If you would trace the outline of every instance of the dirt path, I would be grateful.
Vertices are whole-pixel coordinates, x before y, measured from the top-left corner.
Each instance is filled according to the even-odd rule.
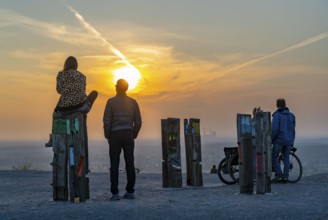
[[[209,174],[204,174],[204,187],[184,187],[180,189],[162,189],[162,174],[151,174],[141,173],[137,175],[136,200],[122,200],[115,202],[109,202],[109,173],[90,173],[90,191],[91,199],[84,203],[76,204],[68,202],[52,202],[51,172],[31,171],[0,171],[0,219],[58,219],[62,220],[67,219],[194,219],[322,219],[328,219],[328,174],[321,174],[305,177],[298,184],[272,184],[272,193],[265,195],[239,195],[239,185],[230,186],[219,183],[217,175]],[[121,173],[120,178],[120,193],[124,194],[125,174]]]

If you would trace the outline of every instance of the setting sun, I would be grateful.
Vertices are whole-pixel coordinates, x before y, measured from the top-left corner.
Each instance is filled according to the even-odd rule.
[[[138,69],[133,67],[122,67],[124,68],[120,68],[113,71],[114,75],[114,83],[116,83],[118,79],[124,79],[128,82],[129,86],[129,89],[127,90],[132,90],[137,87],[139,81],[141,77],[141,75]]]

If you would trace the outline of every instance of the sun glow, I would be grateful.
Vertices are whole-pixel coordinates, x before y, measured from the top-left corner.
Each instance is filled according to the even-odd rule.
[[[138,69],[134,67],[122,67],[124,68],[120,68],[113,71],[114,75],[114,82],[116,85],[117,80],[121,79],[125,79],[128,83],[129,85],[129,89],[127,90],[132,90],[136,88],[141,77],[141,75]]]

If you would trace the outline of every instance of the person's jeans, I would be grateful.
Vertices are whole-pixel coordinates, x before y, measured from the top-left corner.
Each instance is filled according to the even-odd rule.
[[[124,130],[122,131],[117,131],[111,132],[109,142],[109,151],[110,163],[111,167],[110,170],[111,192],[112,194],[116,194],[119,192],[118,187],[119,166],[121,150],[123,149],[124,156],[126,168],[127,178],[126,192],[130,193],[134,193],[134,187],[136,179],[135,169],[134,162],[134,137],[133,130]]]
[[[283,177],[288,178],[289,176],[290,161],[289,154],[291,146],[286,146],[275,144],[273,145],[272,154],[272,163],[276,177]],[[283,173],[280,166],[279,156],[280,152],[282,152],[284,159],[283,164],[284,162],[284,166]]]

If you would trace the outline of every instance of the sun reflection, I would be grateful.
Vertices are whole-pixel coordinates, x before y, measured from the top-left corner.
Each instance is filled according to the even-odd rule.
[[[129,89],[127,90],[132,90],[136,88],[141,77],[141,75],[138,69],[133,67],[122,67],[124,68],[120,68],[113,71],[114,75],[114,81],[115,85],[117,81],[119,79],[124,79],[128,82],[129,86]]]

